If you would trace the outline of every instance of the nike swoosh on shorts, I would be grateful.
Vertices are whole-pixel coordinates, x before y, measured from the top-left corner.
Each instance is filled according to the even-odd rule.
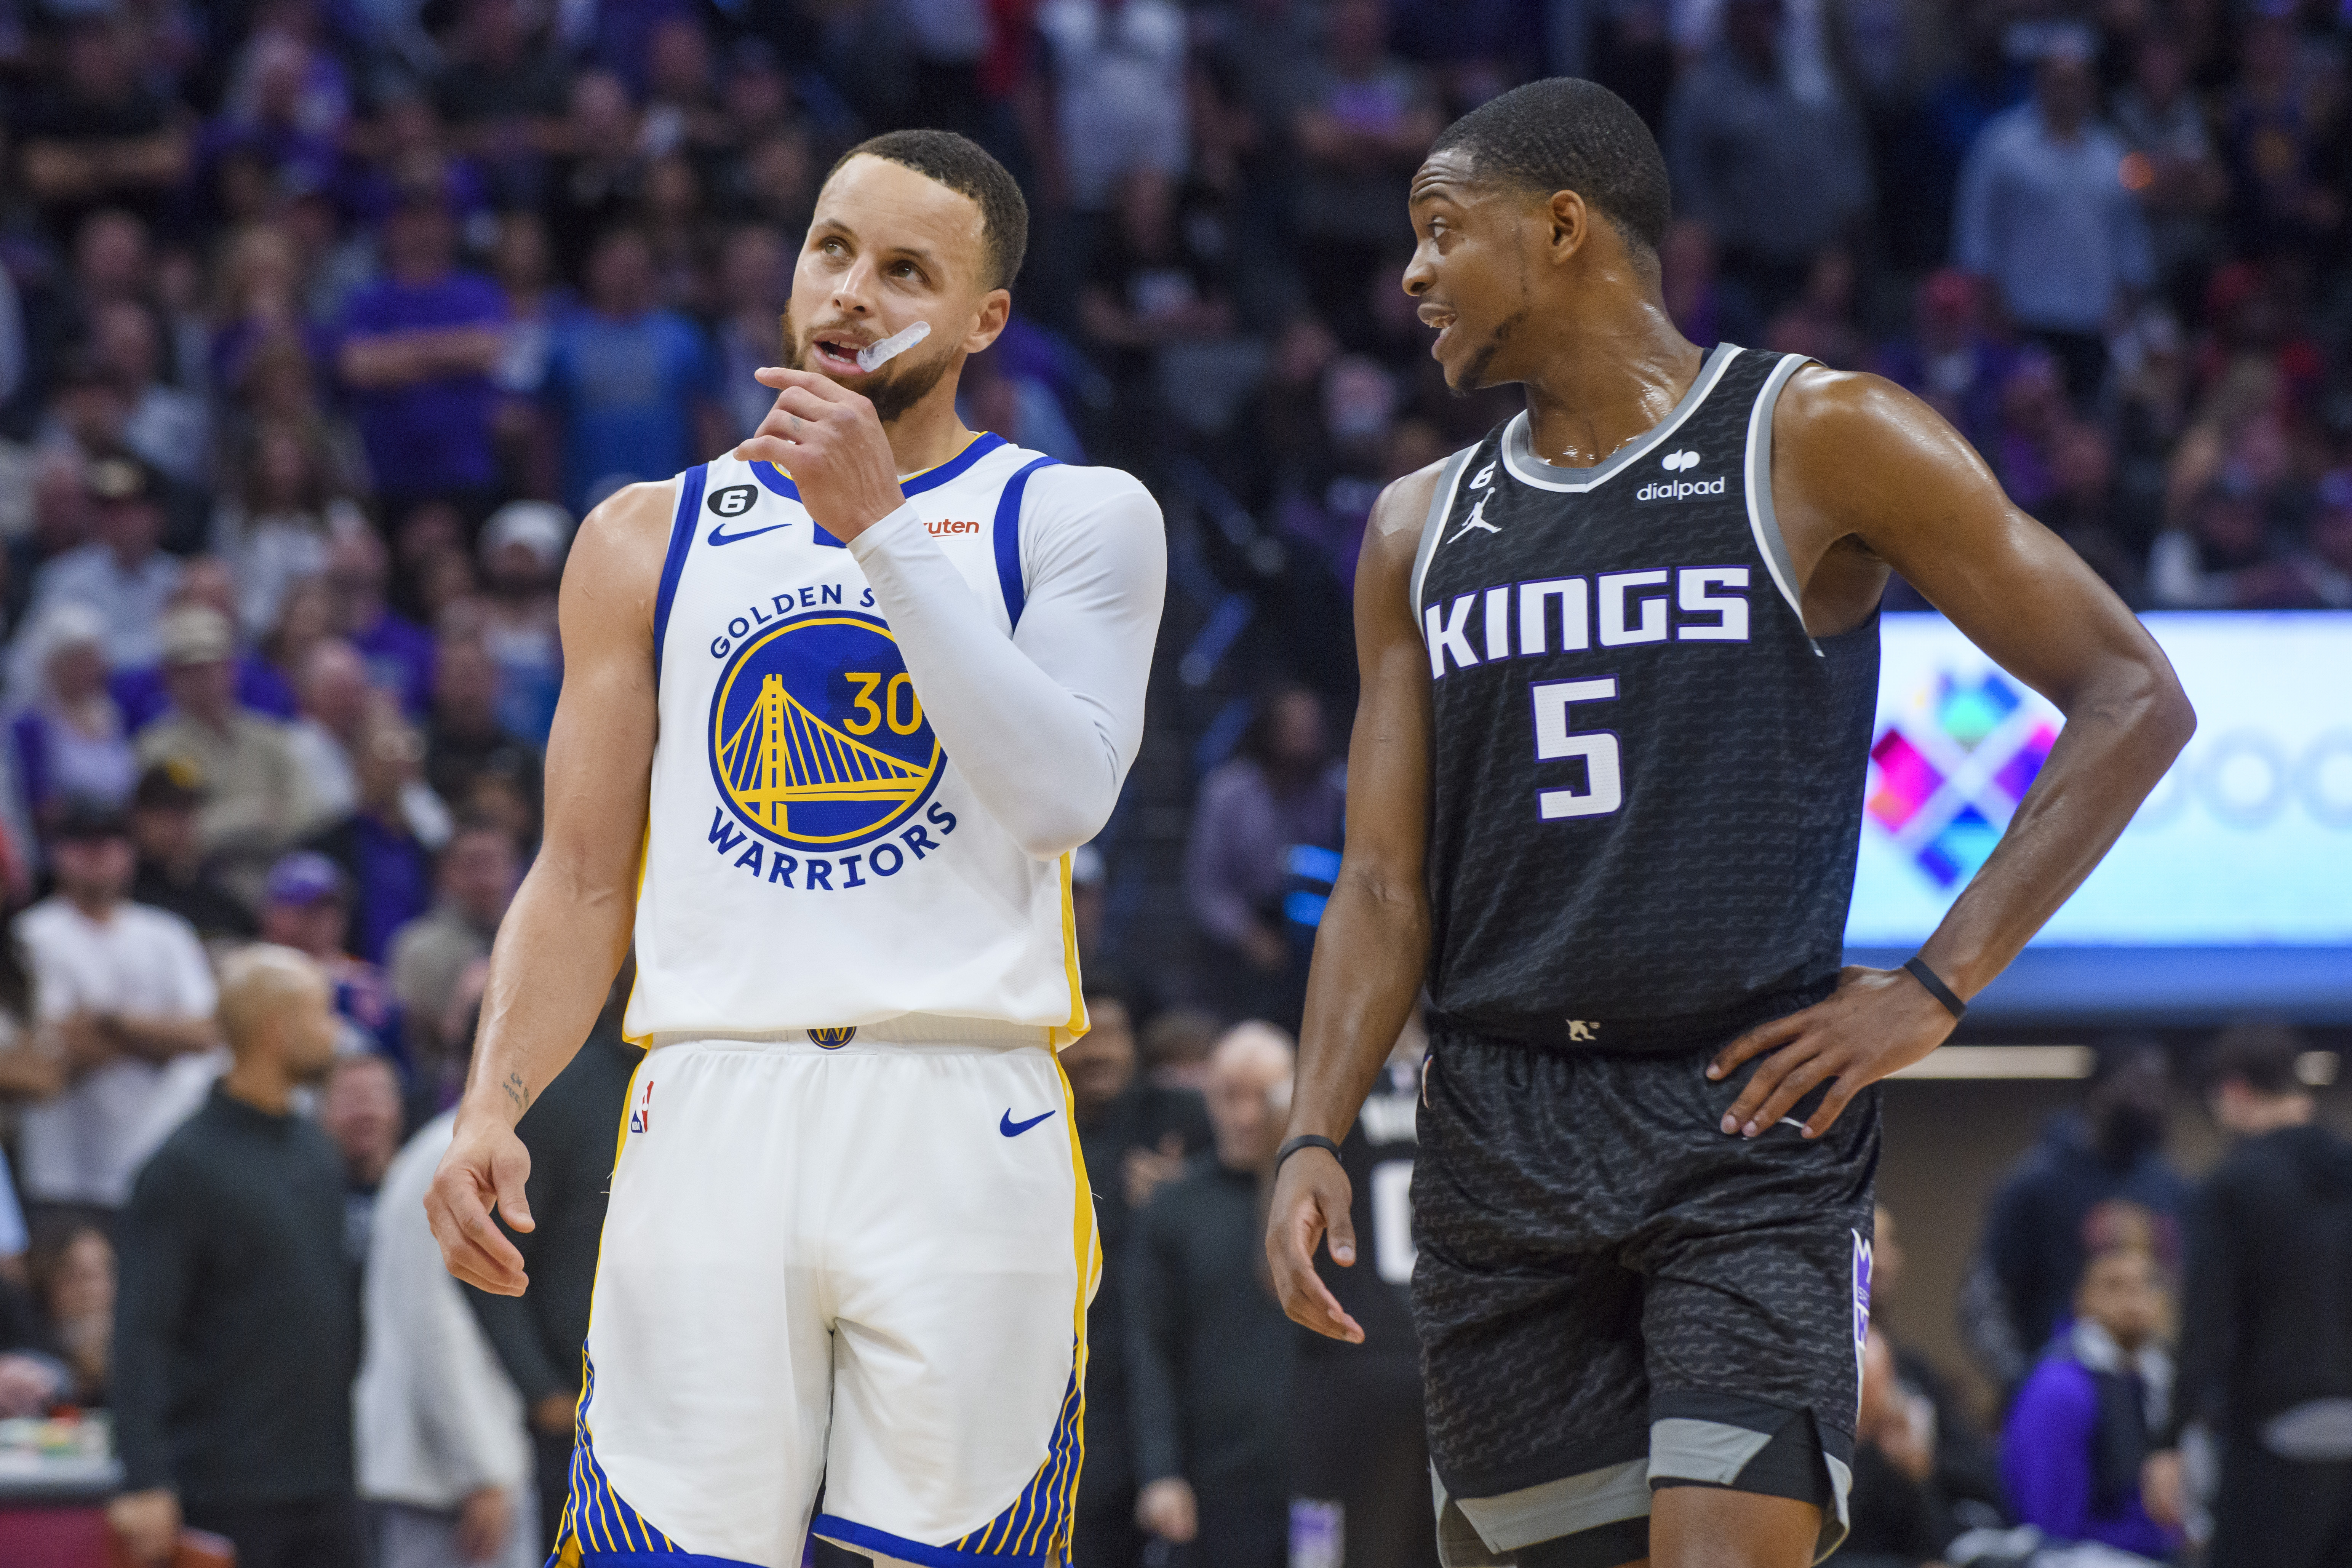
[[[1017,1123],[1012,1121],[1009,1107],[1001,1120],[1000,1132],[1007,1138],[1017,1136],[1050,1118],[1055,1113],[1052,1110]]]

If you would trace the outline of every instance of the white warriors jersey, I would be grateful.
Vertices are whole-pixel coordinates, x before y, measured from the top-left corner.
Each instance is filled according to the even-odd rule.
[[[912,1015],[1035,1026],[1055,1048],[1085,1030],[1066,856],[1035,859],[983,810],[942,748],[855,554],[810,519],[786,473],[728,456],[681,475],[655,618],[658,725],[635,932],[637,975],[624,1026],[636,1043],[840,1031]],[[1135,485],[1115,470],[1069,468],[983,433],[949,462],[902,481],[904,490],[939,546],[1009,637],[1020,616],[1027,581],[1022,517],[1085,507],[1096,488]]]

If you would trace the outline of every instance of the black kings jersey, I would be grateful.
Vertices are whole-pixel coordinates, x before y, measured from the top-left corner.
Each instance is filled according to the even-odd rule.
[[[1805,361],[1722,346],[1712,353],[1688,394],[1662,423],[1591,469],[1557,468],[1534,456],[1523,413],[1443,469],[1412,584],[1433,687],[1433,795],[1429,862],[1434,921],[1429,989],[1438,1023],[1601,1051],[1696,1047],[1823,995],[1838,970],[1857,849],[1878,659],[1877,620],[1818,644],[1807,635],[1770,501],[1770,424],[1780,386]]]

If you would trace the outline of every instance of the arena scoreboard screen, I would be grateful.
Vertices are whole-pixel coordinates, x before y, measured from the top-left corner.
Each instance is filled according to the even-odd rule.
[[[2182,613],[2145,616],[2199,712],[2199,731],[2103,863],[1978,1005],[1990,1014],[2103,1013],[2184,1021],[2252,1008],[2315,1019],[2352,1018],[2352,613]],[[1996,666],[1938,615],[1887,616],[1848,949],[1857,963],[1898,962],[1927,937],[1995,844],[2055,741],[2063,721],[2053,705]]]

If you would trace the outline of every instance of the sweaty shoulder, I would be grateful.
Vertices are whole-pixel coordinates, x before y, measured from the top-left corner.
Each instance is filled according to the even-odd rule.
[[[1923,454],[1926,448],[1945,447],[1961,437],[1935,410],[1914,394],[1880,375],[1808,365],[1792,375],[1781,394],[1773,416],[1775,455],[1803,468],[1817,466],[1835,469],[1843,476],[1877,461]]]

